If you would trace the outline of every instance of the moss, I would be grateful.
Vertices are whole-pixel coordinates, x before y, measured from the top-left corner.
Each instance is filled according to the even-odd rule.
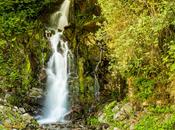
[[[4,126],[0,124],[0,130],[7,130]]]
[[[168,113],[170,114],[167,114],[163,113],[158,115],[154,113],[149,114],[145,115],[139,120],[138,124],[136,124],[135,129],[136,130],[146,130],[144,129],[151,130],[173,130],[175,127],[175,116],[174,112],[173,114]]]
[[[80,97],[82,101],[83,99],[85,90],[84,92],[84,59],[82,58],[81,57],[78,61],[78,66],[79,80],[79,84],[81,96],[82,97]]]
[[[10,96],[6,98],[8,99],[6,99],[8,103],[12,104],[13,105],[20,105],[18,104],[23,105],[21,104],[22,100],[20,96],[21,95],[12,94],[10,95],[8,95]]]
[[[98,118],[94,116],[90,116],[92,117],[87,118],[87,124],[91,126],[97,126],[101,123],[98,121]]]
[[[0,64],[1,62],[0,71],[0,89],[1,91],[9,93],[13,95],[12,97],[15,95],[20,98],[24,101],[26,96],[25,96],[30,88],[32,87],[39,86],[39,74],[40,70],[44,65],[44,61],[46,61],[48,57],[49,53],[49,45],[47,41],[44,37],[44,25],[39,22],[35,22],[33,25],[34,28],[30,30],[27,30],[26,33],[14,36],[10,38],[5,39],[1,37],[0,40]],[[15,101],[13,97],[9,101],[9,102],[17,105],[18,97]]]

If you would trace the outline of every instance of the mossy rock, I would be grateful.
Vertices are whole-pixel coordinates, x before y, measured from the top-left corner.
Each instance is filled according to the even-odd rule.
[[[18,108],[10,106],[3,106],[1,105],[0,107],[4,109],[0,109],[0,120],[1,120],[0,124],[0,128],[4,129],[2,130],[16,129],[20,130],[25,129],[36,129],[40,126],[38,124],[34,118],[28,114],[27,113],[23,114],[22,114]]]

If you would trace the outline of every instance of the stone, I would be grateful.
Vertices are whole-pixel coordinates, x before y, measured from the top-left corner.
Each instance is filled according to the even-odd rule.
[[[142,106],[145,107],[149,106],[148,102],[146,101],[142,103]]]
[[[126,114],[122,111],[117,112],[116,114],[114,114],[113,118],[115,119],[113,120],[122,121],[125,119],[126,119]]]
[[[31,123],[31,120],[34,118],[31,116],[27,113],[26,113],[22,115],[23,120],[27,121],[25,122],[27,123]]]
[[[0,100],[0,104],[4,104],[4,101],[1,97]]]
[[[23,108],[19,108],[20,111],[23,115],[25,113],[25,109]]]
[[[99,130],[107,130],[109,128],[109,124],[105,123],[101,123],[98,129]]]
[[[116,105],[112,110],[112,112],[118,112],[120,109],[119,105]]]
[[[125,111],[128,115],[129,114],[133,111],[132,104],[130,103],[126,103],[126,105],[125,103],[121,109],[121,111]]]
[[[102,113],[100,114],[99,114],[98,118],[99,122],[103,123],[107,123],[105,116],[105,115],[106,114]]]
[[[16,106],[14,106],[14,109],[18,109],[18,107]]]
[[[29,97],[32,97],[37,98],[35,97],[40,98],[41,98],[43,93],[43,90],[39,88],[33,88],[30,90]]]
[[[123,105],[119,111],[118,109],[118,111],[115,115],[114,113],[113,119],[118,121],[122,121],[128,118],[129,118],[129,116],[132,112],[133,111],[132,104],[131,103],[127,103]]]
[[[6,119],[4,122],[4,124],[5,126],[9,126],[12,122],[10,119]]]
[[[18,108],[19,107],[15,106],[11,109],[15,112],[19,111],[18,110]]]
[[[134,126],[136,125],[132,124],[130,126],[130,130],[134,130]]]
[[[8,93],[5,95],[5,100],[7,100],[11,95]]]
[[[0,111],[4,109],[4,106],[0,105]]]

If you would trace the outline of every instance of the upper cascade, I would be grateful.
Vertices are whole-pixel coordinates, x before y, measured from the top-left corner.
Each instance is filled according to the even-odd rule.
[[[54,13],[51,17],[51,23],[53,27],[54,25],[54,29],[58,29],[63,31],[65,26],[69,25],[68,24],[69,9],[70,5],[70,0],[65,0],[61,6],[60,10]]]

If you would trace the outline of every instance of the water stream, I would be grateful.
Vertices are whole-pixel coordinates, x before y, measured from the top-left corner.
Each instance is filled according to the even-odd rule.
[[[61,6],[59,11],[55,12],[51,17],[51,28],[54,33],[48,38],[51,45],[52,51],[52,56],[50,57],[46,71],[47,75],[47,93],[45,103],[44,102],[43,114],[39,120],[37,121],[41,124],[47,124],[59,122],[64,122],[64,117],[66,114],[68,110],[67,106],[68,94],[67,79],[68,81],[68,59],[69,49],[67,43],[68,42],[63,41],[62,36],[63,30],[64,32],[64,27],[68,25],[68,18],[69,12],[70,0],[65,0]]]

